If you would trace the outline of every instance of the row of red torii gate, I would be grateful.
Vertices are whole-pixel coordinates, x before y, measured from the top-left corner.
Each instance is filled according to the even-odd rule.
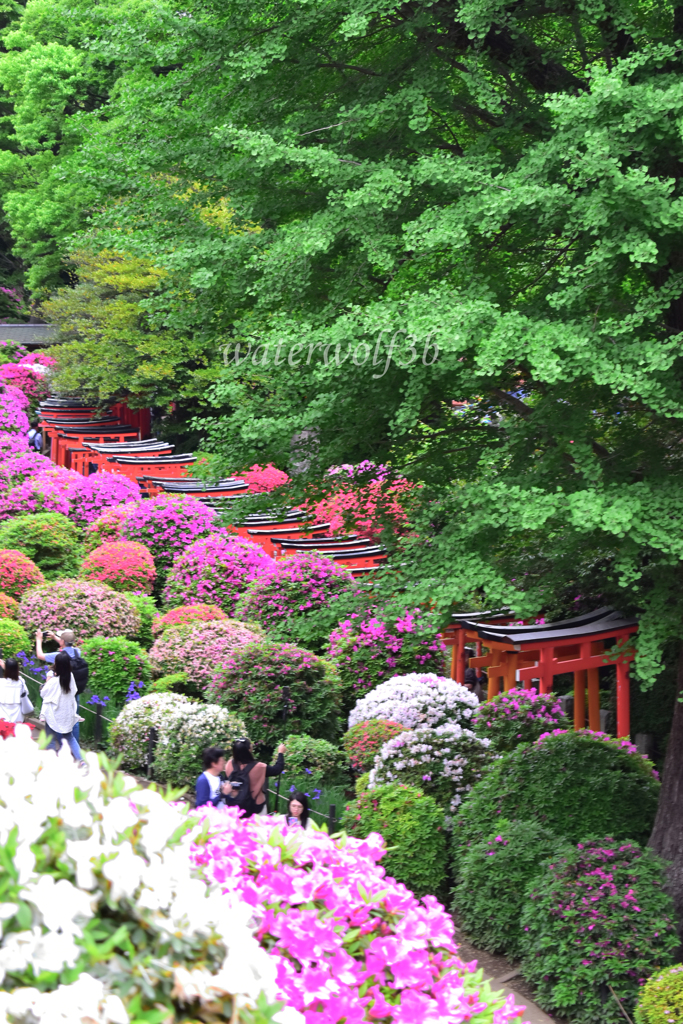
[[[442,638],[451,651],[451,678],[464,683],[466,667],[485,669],[488,675],[488,700],[498,694],[502,688],[507,691],[519,685],[526,687],[536,686],[541,694],[552,691],[554,676],[572,672],[574,677],[574,727],[578,730],[586,727],[586,690],[588,698],[588,728],[600,731],[600,690],[599,669],[613,664],[616,670],[616,731],[618,737],[630,737],[630,719],[629,666],[636,653],[630,639],[639,627],[636,620],[624,618],[620,613],[608,607],[602,607],[593,612],[570,619],[544,624],[515,622],[512,615],[501,612],[455,615],[453,624],[444,629]]]

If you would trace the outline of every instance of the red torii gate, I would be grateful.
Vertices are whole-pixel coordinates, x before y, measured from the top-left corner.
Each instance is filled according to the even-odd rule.
[[[591,613],[556,623],[511,625],[509,616],[499,613],[490,613],[489,621],[477,621],[463,617],[445,631],[445,643],[454,648],[451,677],[464,682],[465,644],[473,641],[477,646],[477,656],[469,659],[469,666],[487,669],[489,679],[488,700],[500,692],[501,679],[506,691],[514,687],[517,679],[528,688],[534,680],[538,680],[540,693],[551,692],[554,675],[572,672],[574,676],[574,728],[585,728],[585,694],[588,687],[589,727],[597,732],[600,727],[599,681],[598,668],[615,663],[617,676],[617,736],[627,737],[630,732],[629,666],[635,653],[626,643],[637,630],[637,621],[626,619],[611,608],[603,607]],[[613,655],[605,645],[610,641],[616,649]],[[488,654],[481,656],[481,646],[486,646]]]

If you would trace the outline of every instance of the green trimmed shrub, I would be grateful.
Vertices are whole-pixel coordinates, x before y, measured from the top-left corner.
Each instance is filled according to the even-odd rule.
[[[4,658],[15,656],[20,650],[29,653],[31,649],[31,642],[28,633],[16,620],[8,618],[0,618],[0,657]]]
[[[202,694],[196,684],[189,680],[187,673],[181,672],[169,674],[153,681],[147,689],[147,692],[161,693],[173,693],[182,694],[193,699],[201,699]]]
[[[524,903],[524,892],[528,884],[539,875],[542,863],[567,843],[534,821],[508,821],[504,819],[498,822],[497,831],[482,841],[474,843],[464,851],[459,866],[459,881],[454,891],[453,909],[457,912],[460,925],[474,945],[491,952],[502,952],[513,958],[518,957],[520,942],[520,919]]]
[[[357,723],[343,735],[343,745],[349,760],[351,768],[354,772],[361,773],[369,772],[373,768],[375,756],[384,743],[401,732],[406,731],[406,727],[394,722],[378,718]]]
[[[494,833],[501,819],[535,821],[557,835],[576,843],[587,836],[608,833],[617,838],[647,842],[655,815],[660,785],[650,762],[643,758],[629,742],[614,740],[602,734],[583,731],[552,734],[505,754],[490,767],[469,793],[454,823],[454,837],[457,871],[457,851]]]
[[[635,1024],[666,1024],[683,1021],[683,964],[677,964],[653,975],[640,991],[638,1004],[635,1010]]]
[[[287,728],[291,734],[306,734],[315,738],[335,740],[339,731],[340,683],[334,666],[310,652],[291,644],[284,644],[266,640],[236,646],[225,660],[206,692],[206,698],[231,709],[245,720],[251,740],[271,746],[281,741],[283,732],[284,686],[289,687]]]
[[[89,666],[89,690],[100,697],[109,697],[113,704],[118,707],[128,700],[135,700],[151,679],[151,671],[147,654],[137,642],[120,637],[109,638],[96,636],[85,641],[81,646],[82,654]]]
[[[40,512],[21,516],[5,521],[0,526],[0,547],[20,551],[36,564],[47,580],[52,580],[77,575],[82,553],[77,527],[66,516],[56,512]]]
[[[154,637],[152,627],[157,614],[157,608],[153,598],[147,594],[139,593],[126,593],[126,596],[129,601],[138,611],[140,618],[140,629],[133,639],[141,645],[147,652],[151,647],[154,641]]]
[[[399,783],[393,783],[365,791],[347,805],[342,820],[342,826],[350,835],[363,838],[373,832],[378,832],[383,836],[389,851],[381,862],[388,874],[404,884],[418,895],[439,894],[446,879],[447,846],[443,811],[433,799],[416,787]]]
[[[606,839],[584,842],[548,863],[543,874],[527,887],[520,927],[523,976],[534,985],[536,1002],[551,1013],[567,1017],[575,1024],[623,1024],[622,1011],[608,988],[609,984],[630,1015],[633,1011],[641,980],[671,963],[679,941],[675,930],[673,901],[663,890],[666,864],[649,849],[641,849],[637,844]]]
[[[345,753],[324,739],[315,739],[310,736],[293,734],[288,736],[285,741],[286,750],[285,759],[286,770],[283,779],[287,789],[293,784],[298,789],[347,786],[349,779],[349,764]]]

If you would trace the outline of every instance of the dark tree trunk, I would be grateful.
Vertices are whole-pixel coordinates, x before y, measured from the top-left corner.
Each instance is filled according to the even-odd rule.
[[[679,923],[679,930],[683,932],[683,701],[679,698],[683,697],[683,644],[679,654],[676,693],[672,725],[663,772],[663,781],[655,823],[649,844],[657,853],[671,863],[668,874],[667,889],[673,898]]]

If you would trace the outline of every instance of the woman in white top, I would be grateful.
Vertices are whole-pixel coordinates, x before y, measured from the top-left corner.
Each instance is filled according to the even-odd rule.
[[[40,692],[42,700],[41,718],[45,720],[46,730],[52,737],[48,746],[60,750],[62,740],[66,740],[75,759],[81,761],[81,751],[77,740],[72,733],[77,719],[76,695],[77,691],[76,683],[71,670],[71,659],[67,653],[61,652],[56,656],[52,670],[48,674]]]
[[[32,707],[27,700],[29,695],[27,686],[19,675],[19,664],[16,658],[7,658],[5,662],[0,661],[0,666],[4,671],[4,678],[0,679],[0,719],[15,723],[24,723],[24,712],[22,708],[22,700],[29,713]]]

